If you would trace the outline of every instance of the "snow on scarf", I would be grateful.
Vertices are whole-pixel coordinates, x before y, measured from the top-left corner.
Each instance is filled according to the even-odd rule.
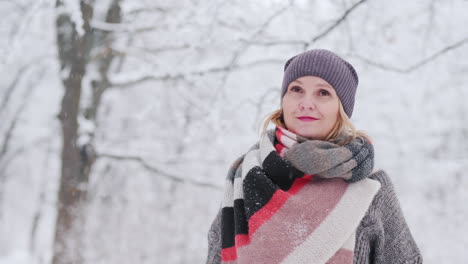
[[[380,187],[380,183],[366,177],[371,173],[373,165],[373,147],[367,140],[359,138],[347,145],[341,146],[328,142],[316,140],[308,140],[279,127],[274,130],[268,130],[265,136],[241,158],[234,163],[228,174],[221,214],[221,259],[222,263],[345,263],[352,263],[356,229]]]

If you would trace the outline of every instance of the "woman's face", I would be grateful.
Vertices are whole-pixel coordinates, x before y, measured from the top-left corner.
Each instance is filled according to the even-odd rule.
[[[324,140],[332,130],[338,119],[339,107],[339,99],[333,87],[328,82],[321,78],[313,76],[303,76],[290,83],[282,100],[283,116],[287,129],[299,135],[312,139]]]

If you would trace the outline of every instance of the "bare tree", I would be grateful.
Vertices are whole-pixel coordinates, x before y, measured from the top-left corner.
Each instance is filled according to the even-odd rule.
[[[82,34],[79,33],[78,26],[72,19],[71,14],[64,12],[60,12],[56,19],[57,37],[57,44],[62,74],[62,80],[65,91],[62,101],[60,113],[58,117],[61,123],[63,138],[63,142],[61,158],[62,166],[58,199],[58,209],[54,245],[53,263],[82,263],[82,257],[79,252],[79,246],[80,240],[79,231],[84,219],[81,215],[86,197],[90,171],[95,159],[95,154],[93,144],[93,133],[87,137],[85,141],[79,139],[79,122],[79,118],[84,112],[84,117],[91,122],[95,121],[102,94],[109,85],[107,74],[114,56],[112,53],[104,53],[96,62],[99,68],[99,78],[91,82],[93,91],[91,103],[84,111],[80,110],[83,85],[82,82],[88,65],[92,63],[90,55],[94,48],[105,51],[110,49],[109,34],[92,28],[93,10],[94,1],[80,0],[80,11],[82,18]],[[107,11],[106,23],[119,23],[121,18],[120,1],[114,0]],[[57,0],[55,8],[60,9],[64,7],[63,1]]]

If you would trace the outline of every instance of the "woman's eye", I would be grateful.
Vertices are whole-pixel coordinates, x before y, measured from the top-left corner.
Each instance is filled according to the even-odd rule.
[[[293,86],[291,89],[291,91],[295,92],[299,92],[301,89],[301,88],[297,86]]]
[[[331,95],[330,94],[330,92],[326,90],[320,90],[320,95],[325,96]]]

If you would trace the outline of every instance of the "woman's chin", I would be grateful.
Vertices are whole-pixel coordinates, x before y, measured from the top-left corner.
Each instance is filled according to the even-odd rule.
[[[304,122],[299,123],[291,124],[290,126],[286,126],[286,130],[287,129],[293,133],[297,134],[297,135],[311,139],[315,139],[322,140],[325,138],[321,132],[317,133],[320,128],[320,127],[316,126],[320,124],[308,124]]]
[[[297,135],[311,139],[321,139],[322,137],[316,133],[317,132],[310,129],[302,129],[298,128],[300,129],[294,129],[296,130],[292,133],[298,134]]]

